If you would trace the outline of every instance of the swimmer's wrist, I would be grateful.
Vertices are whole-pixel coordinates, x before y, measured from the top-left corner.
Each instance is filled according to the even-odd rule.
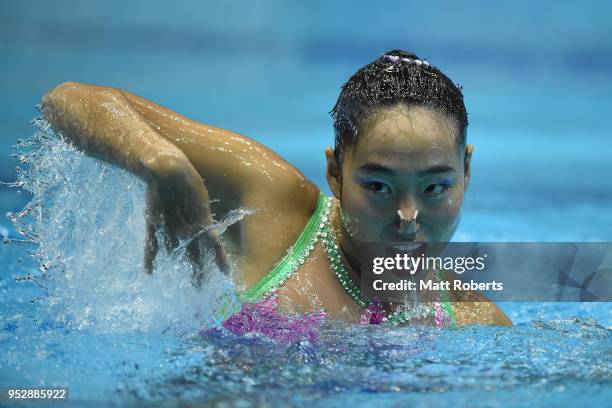
[[[158,181],[166,179],[173,179],[177,177],[186,176],[191,172],[192,168],[191,164],[185,154],[178,149],[164,149],[145,158],[142,162],[145,174],[145,178],[149,181]]]

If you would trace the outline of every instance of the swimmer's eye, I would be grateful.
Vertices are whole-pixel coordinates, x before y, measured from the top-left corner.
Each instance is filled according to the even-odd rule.
[[[448,183],[437,183],[429,186],[425,189],[425,193],[431,195],[436,196],[442,194],[451,188],[452,184]]]
[[[368,190],[369,194],[370,193],[377,196],[386,196],[390,194],[391,194],[391,188],[386,184],[382,182],[378,181],[375,181],[371,182],[365,182],[361,184]]]

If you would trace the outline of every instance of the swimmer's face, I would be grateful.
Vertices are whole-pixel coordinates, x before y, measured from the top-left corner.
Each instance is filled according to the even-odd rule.
[[[360,125],[360,134],[353,146],[345,147],[340,179],[331,147],[327,149],[328,169],[327,176],[332,192],[341,201],[344,228],[354,243],[373,242],[448,242],[458,227],[461,209],[470,174],[470,162],[473,146],[468,145],[463,150],[457,141],[459,128],[455,120],[438,111],[422,107],[407,107],[403,105],[397,105],[377,112],[364,119]],[[410,220],[418,209],[416,221],[410,222],[401,221],[398,209],[404,218]]]

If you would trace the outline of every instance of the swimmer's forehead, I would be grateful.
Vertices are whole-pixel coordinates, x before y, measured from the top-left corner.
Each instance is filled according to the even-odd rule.
[[[352,150],[352,168],[370,172],[376,171],[401,173],[408,172],[427,173],[453,171],[459,164],[461,157],[457,142],[457,134],[458,128],[454,120],[449,120],[448,116],[431,109],[418,107],[409,109],[401,106],[372,115],[368,120],[364,121],[360,136]]]
[[[402,104],[381,109],[366,116],[360,120],[360,136],[357,143],[378,144],[399,144],[394,147],[401,147],[422,149],[431,144],[438,145],[442,147],[451,147],[459,135],[459,126],[456,120],[439,110],[421,106],[407,107]]]

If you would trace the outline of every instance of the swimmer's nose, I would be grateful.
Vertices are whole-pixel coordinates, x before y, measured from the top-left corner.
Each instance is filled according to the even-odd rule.
[[[408,211],[402,211],[401,209],[397,211],[398,215],[397,221],[395,226],[397,231],[403,239],[414,239],[415,236],[420,227],[417,221],[418,211],[417,209],[411,212],[405,213]]]

